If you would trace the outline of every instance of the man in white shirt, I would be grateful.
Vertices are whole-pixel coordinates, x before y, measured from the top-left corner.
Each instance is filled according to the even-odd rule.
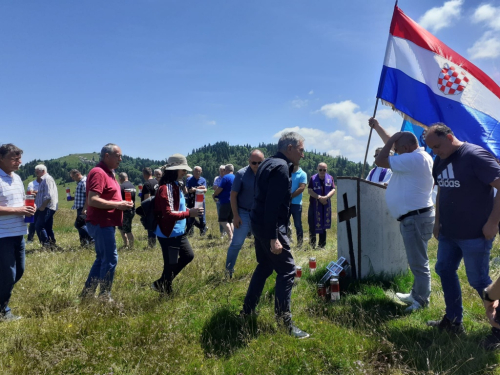
[[[381,184],[386,185],[388,184],[392,175],[392,173],[391,169],[375,166],[374,168],[370,170],[366,179],[366,180],[377,183]],[[375,150],[374,158],[378,158],[377,157],[382,149],[382,147],[380,147]],[[392,156],[394,151],[390,150],[390,156]]]
[[[36,196],[37,193],[39,188],[39,184],[42,180],[38,178],[29,183],[27,187],[27,194]],[[33,240],[35,232],[35,224],[34,222],[29,224],[27,243],[31,243]]]
[[[45,165],[40,164],[35,167],[35,174],[42,180],[39,186],[39,190],[35,198],[35,202],[37,206],[37,213],[35,219],[35,224],[36,232],[41,244],[48,247],[55,246],[56,241],[53,230],[53,217],[58,208],[58,191],[54,178],[47,173],[47,169]]]
[[[400,228],[410,268],[414,276],[414,283],[410,294],[396,293],[397,297],[403,302],[410,306],[405,310],[409,312],[428,305],[431,289],[431,281],[427,249],[428,240],[432,237],[435,213],[432,198],[432,192],[434,183],[432,175],[433,160],[427,152],[418,145],[418,141],[413,133],[407,132],[398,132],[391,136],[381,127],[376,119],[370,117],[369,125],[375,129],[385,144],[375,160],[375,164],[380,167],[392,169],[392,177],[386,193],[386,202],[391,215],[400,222]],[[390,152],[393,147],[398,156],[390,156]]]
[[[20,317],[13,315],[8,305],[14,285],[18,282],[24,273],[25,265],[25,249],[24,236],[27,232],[27,226],[24,222],[24,215],[31,216],[35,214],[36,207],[24,206],[24,186],[21,178],[13,172],[18,170],[21,164],[22,150],[12,144],[5,144],[0,146],[0,260],[0,321],[11,321],[20,319]]]

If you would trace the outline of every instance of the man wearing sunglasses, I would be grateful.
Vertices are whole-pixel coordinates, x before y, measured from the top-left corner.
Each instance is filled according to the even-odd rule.
[[[377,183],[381,184],[386,185],[388,184],[392,175],[392,172],[390,168],[385,168],[376,166],[372,169],[371,169],[366,179],[366,180]],[[380,147],[375,150],[375,153],[374,158],[377,158],[379,154],[382,149],[382,147]],[[391,157],[393,155],[393,151],[391,149],[390,153]]]
[[[335,186],[332,175],[327,174],[327,163],[319,163],[317,169],[318,173],[312,176],[309,182],[308,189],[310,197],[310,203],[308,213],[308,217],[310,240],[310,244],[314,249],[316,246],[316,234],[319,234],[319,239],[318,246],[323,249],[326,245],[326,230],[331,228],[331,198],[335,192]]]
[[[234,231],[232,240],[227,253],[226,266],[226,270],[231,278],[234,272],[234,268],[237,258],[249,231],[251,230],[250,217],[250,213],[254,198],[254,192],[255,176],[259,166],[264,161],[264,155],[261,151],[256,149],[251,152],[249,158],[249,165],[239,170],[235,175],[234,181],[231,188],[230,199],[231,208],[233,213],[233,217]]]

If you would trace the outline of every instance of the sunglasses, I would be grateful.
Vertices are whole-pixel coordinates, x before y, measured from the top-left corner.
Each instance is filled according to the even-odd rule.
[[[325,172],[328,170],[326,169],[318,169],[319,172]]]
[[[250,163],[253,165],[260,165],[262,162],[261,161],[257,162],[254,161]]]
[[[375,154],[374,156],[375,158],[378,157],[379,154]]]

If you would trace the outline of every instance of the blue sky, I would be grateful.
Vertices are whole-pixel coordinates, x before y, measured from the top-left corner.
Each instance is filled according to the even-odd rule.
[[[341,154],[355,161],[362,160],[368,136],[367,118],[372,114],[394,4],[392,0],[363,1],[291,0],[256,1],[200,0],[184,1],[150,0],[22,1],[6,0],[0,3],[0,143],[14,143],[24,150],[24,161],[53,158],[69,154],[97,151],[109,141],[120,145],[124,154],[162,160],[174,153],[189,153],[193,148],[223,140],[233,144],[252,144],[275,142],[280,131],[293,127],[306,137],[306,149]],[[500,0],[482,2],[469,0],[431,1],[400,0],[399,5],[407,15],[419,22],[452,48],[473,62],[500,84]],[[386,107],[380,105],[377,118],[392,131],[397,130],[403,120]],[[381,142],[376,137],[369,153]]]

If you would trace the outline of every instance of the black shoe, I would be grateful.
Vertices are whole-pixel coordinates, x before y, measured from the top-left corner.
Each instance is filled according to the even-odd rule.
[[[91,299],[95,297],[95,290],[87,288],[84,287],[78,297],[81,300],[87,300]]]
[[[492,326],[492,331],[485,339],[481,341],[481,346],[486,350],[491,351],[495,350],[500,349],[500,329],[493,327]]]
[[[16,321],[22,319],[22,317],[20,316],[15,315],[10,311],[9,311],[1,315],[0,316],[0,322],[9,322]]]
[[[463,323],[454,323],[449,320],[446,315],[442,318],[442,320],[431,321],[427,321],[427,325],[431,327],[438,328],[439,330],[440,331],[445,330],[450,333],[459,334],[465,333],[465,329],[463,325]]]
[[[162,283],[158,282],[158,281],[159,280],[155,281],[151,284],[151,289],[161,294],[166,295],[172,293],[172,289],[171,285],[166,285]]]

